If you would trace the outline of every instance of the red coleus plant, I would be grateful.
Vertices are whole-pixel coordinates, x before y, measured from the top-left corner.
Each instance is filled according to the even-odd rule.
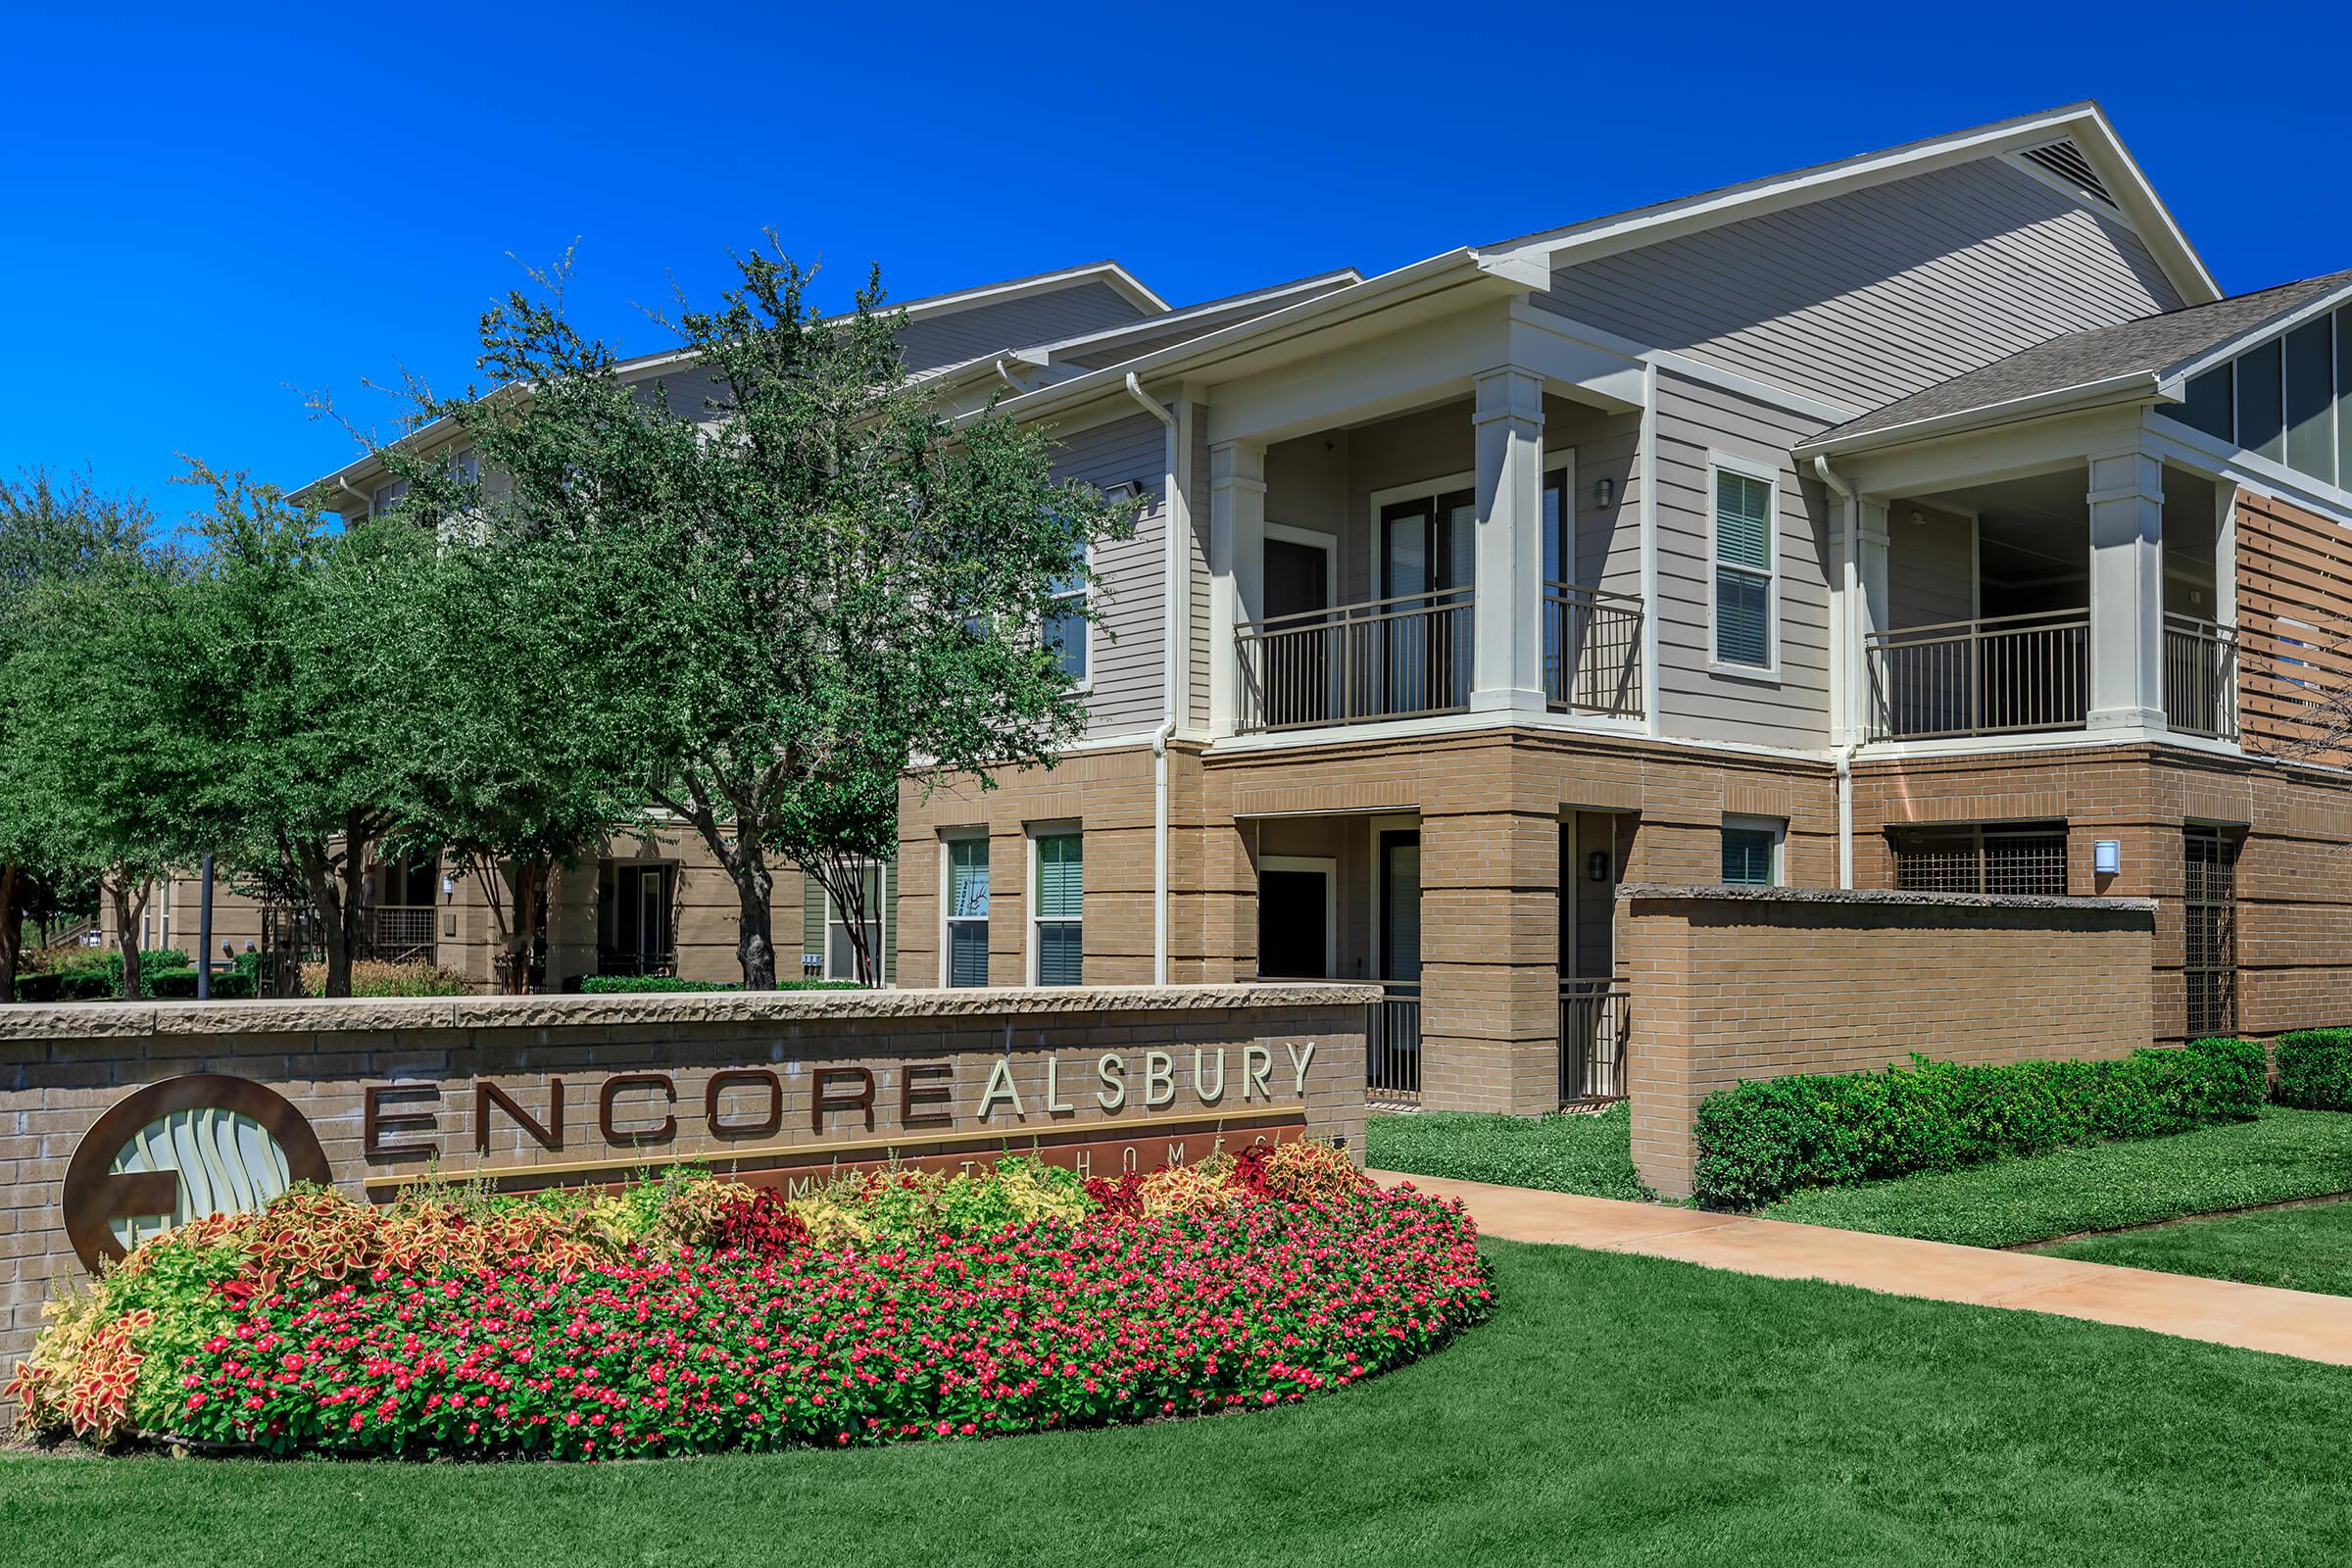
[[[975,1437],[1276,1404],[1350,1383],[1424,1353],[1486,1313],[1491,1296],[1473,1226],[1457,1205],[1355,1185],[1334,1200],[1242,1200],[1223,1212],[1135,1213],[1129,1181],[1099,1184],[1102,1209],[1080,1220],[1041,1218],[983,1234],[911,1236],[858,1250],[811,1248],[768,1193],[728,1203],[710,1253],[652,1252],[562,1270],[527,1258],[346,1275],[262,1294],[183,1366],[181,1435],[282,1451],[597,1457]],[[1235,1185],[1259,1190],[1262,1156]]]

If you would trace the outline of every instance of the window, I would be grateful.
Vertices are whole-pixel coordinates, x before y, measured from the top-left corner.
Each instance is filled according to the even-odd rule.
[[[2067,894],[2067,831],[2064,822],[1996,825],[1959,825],[1890,829],[1896,888],[1901,891],[2059,897]]]
[[[1728,466],[1719,457],[1712,467],[1713,514],[1713,657],[1716,663],[1768,670],[1777,664],[1774,619],[1775,580],[1774,526],[1775,485],[1759,471],[1744,471]]]
[[[376,486],[370,497],[369,515],[373,517],[383,516],[401,503],[409,488],[407,481],[399,480]]]
[[[2184,933],[2185,1029],[2190,1039],[2231,1034],[2236,1026],[2235,988],[2237,952],[2235,910],[2239,839],[2212,826],[2191,826],[2184,834]]]
[[[1043,986],[1074,986],[1082,983],[1082,925],[1083,880],[1082,836],[1075,832],[1039,833],[1034,839],[1034,877],[1032,956],[1034,983]]]
[[[860,974],[856,948],[852,941],[851,924],[837,899],[825,894],[826,916],[823,977],[828,980],[860,981],[868,978]],[[886,978],[880,973],[883,962],[884,867],[870,860],[859,867],[864,935],[867,954],[875,969],[872,983],[879,984]]]
[[[1781,883],[1782,850],[1786,824],[1778,819],[1727,817],[1722,827],[1722,883],[1737,886],[1777,886]]]
[[[1044,622],[1043,635],[1046,646],[1054,651],[1058,667],[1080,688],[1087,686],[1091,675],[1091,621],[1089,617],[1090,586],[1082,570],[1052,585],[1053,607]]]
[[[448,475],[459,484],[475,485],[479,483],[479,462],[477,453],[469,447],[456,452],[450,457],[447,467]]]
[[[950,987],[982,987],[988,985],[988,927],[990,897],[988,840],[977,836],[948,839],[944,846],[946,861],[946,932],[944,946],[944,983]]]

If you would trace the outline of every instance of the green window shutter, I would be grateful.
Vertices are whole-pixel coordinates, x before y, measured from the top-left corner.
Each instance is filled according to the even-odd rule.
[[[985,987],[988,983],[988,923],[983,920],[964,919],[952,922],[949,927],[950,956],[949,984],[955,987]]]
[[[897,916],[899,874],[898,862],[895,858],[883,863],[881,888],[876,912],[882,923],[883,937],[882,952],[877,957],[878,983],[885,986],[894,984],[898,973],[898,942],[899,930]]]
[[[829,900],[813,876],[803,873],[803,934],[802,955],[822,955],[826,950],[826,918]],[[801,969],[801,955],[791,956],[790,967],[797,973]]]
[[[1750,475],[1719,470],[1716,475],[1717,560],[1722,564],[1768,572],[1772,567],[1771,485]]]
[[[1771,662],[1770,632],[1770,579],[1719,565],[1716,575],[1716,659],[1722,662],[1768,667]]]
[[[1078,834],[1044,836],[1037,840],[1039,905],[1038,915],[1043,919],[1082,919],[1083,880],[1082,839]]]
[[[1039,925],[1039,962],[1038,983],[1043,986],[1074,986],[1082,984],[1082,926],[1075,922],[1058,922]]]

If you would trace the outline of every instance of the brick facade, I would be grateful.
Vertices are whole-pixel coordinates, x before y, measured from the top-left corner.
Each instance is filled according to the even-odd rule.
[[[1881,1068],[1916,1053],[1962,1062],[2110,1057],[2149,1044],[2154,905],[2143,899],[2042,900],[1631,885],[1620,896],[1618,963],[1630,981],[1636,1036],[1628,1057],[1635,1163],[1644,1180],[1668,1199],[1690,1194],[1693,1116],[1707,1095],[1750,1079]]]

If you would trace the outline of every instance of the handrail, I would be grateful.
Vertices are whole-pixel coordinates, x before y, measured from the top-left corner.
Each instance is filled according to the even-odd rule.
[[[1542,602],[1544,683],[1548,708],[1624,717],[1641,717],[1644,710],[1641,663],[1646,607],[1642,597],[1589,586],[1546,582]]]
[[[1987,628],[2022,626],[2029,622],[2046,623],[2054,628],[2078,624],[2087,628],[2090,612],[2086,609],[2047,611],[1886,629],[1868,634],[1868,641],[1883,644],[1897,638],[1910,638],[1931,632],[1981,632]]]
[[[1873,730],[1880,739],[1930,739],[2077,728],[2086,721],[2089,705],[2089,618],[2087,610],[2069,609],[1894,629],[1872,634],[1865,647]]]
[[[1311,624],[1328,625],[1359,623],[1431,609],[1470,603],[1473,590],[1468,586],[1457,586],[1288,613],[1236,623],[1237,635]],[[1364,614],[1368,611],[1380,611],[1381,614]],[[1386,607],[1405,607],[1401,610],[1391,610]],[[1321,617],[1339,616],[1338,621]]]
[[[2235,740],[2238,733],[2236,691],[2238,672],[2237,628],[2193,615],[2168,612],[2164,617],[2162,666],[2165,709],[2170,729],[2212,739]]]

